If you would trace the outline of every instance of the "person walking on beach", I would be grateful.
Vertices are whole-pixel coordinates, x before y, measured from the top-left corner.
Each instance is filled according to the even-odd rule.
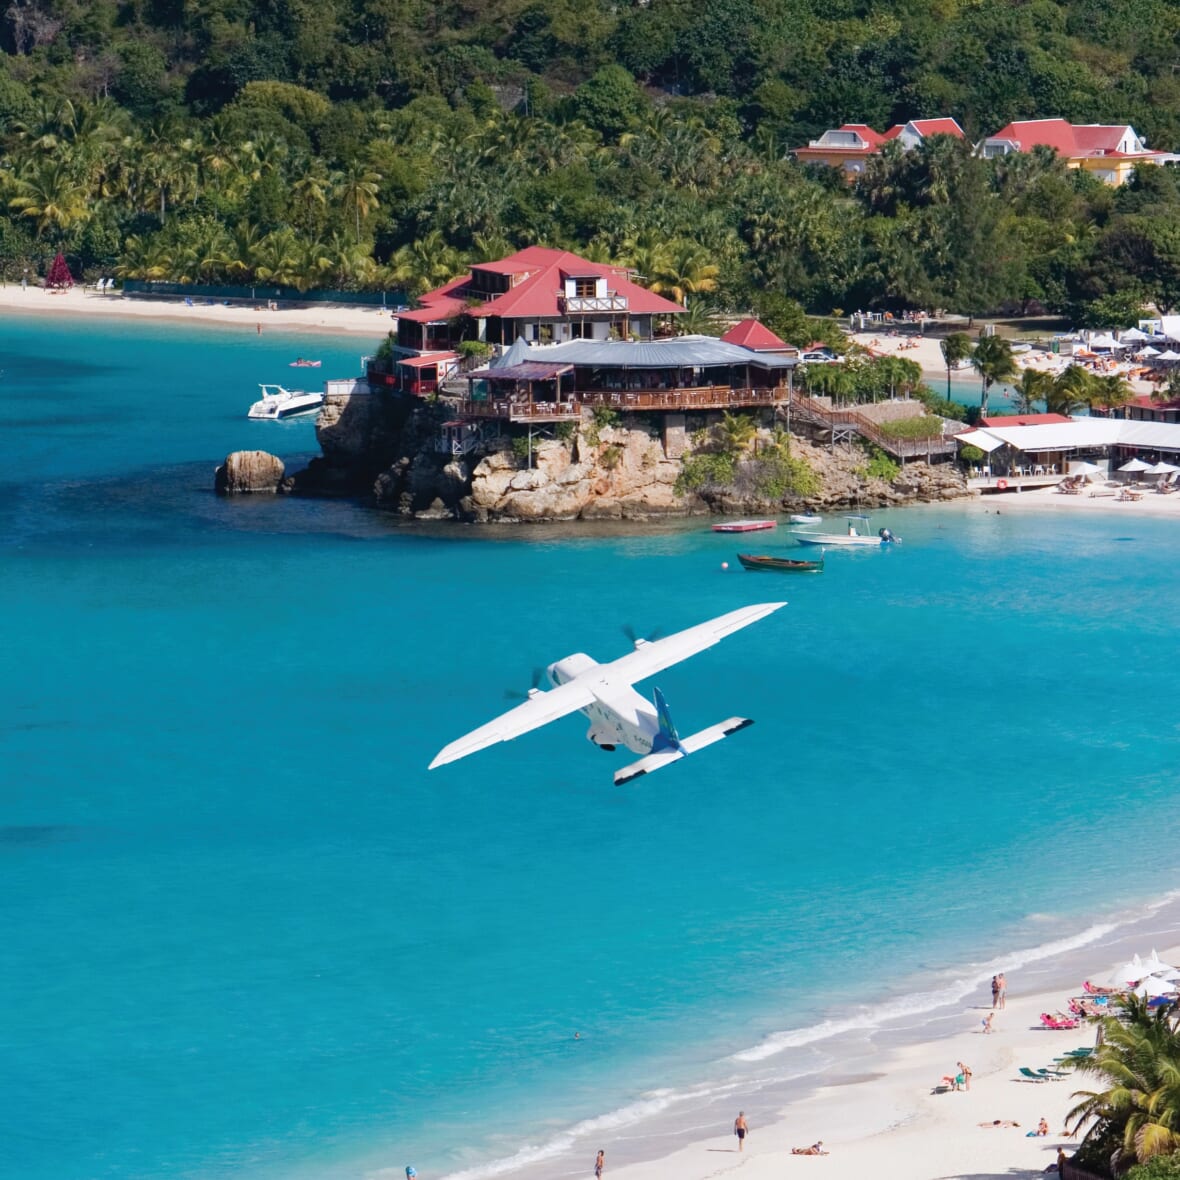
[[[594,1172],[596,1180],[601,1180],[605,1166],[605,1157],[604,1150],[599,1150],[595,1161]]]
[[[999,1006],[1000,986],[998,975],[993,975],[991,982],[992,1004],[993,1010]]]
[[[739,1142],[739,1152],[744,1151],[744,1141],[749,1129],[744,1112],[739,1112],[734,1124],[734,1133],[737,1137]]]
[[[1005,1007],[1006,999],[1006,977],[1002,972],[997,975],[997,981],[999,986],[998,997],[998,1006],[1002,1011]]]

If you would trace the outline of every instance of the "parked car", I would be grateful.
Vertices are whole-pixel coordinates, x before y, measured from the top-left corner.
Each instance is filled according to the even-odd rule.
[[[820,350],[810,350],[801,354],[800,359],[801,363],[813,364],[832,363],[838,363],[843,359],[826,349]]]

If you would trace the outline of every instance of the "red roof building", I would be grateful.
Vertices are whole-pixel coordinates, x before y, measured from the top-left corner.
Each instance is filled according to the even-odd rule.
[[[420,308],[398,315],[398,349],[409,353],[451,348],[462,339],[477,339],[493,345],[511,345],[518,337],[534,343],[558,343],[573,339],[651,338],[654,318],[684,313],[684,307],[635,283],[626,268],[593,262],[564,251],[533,245],[504,259],[473,265],[470,272],[419,298]]]
[[[1038,413],[1038,414],[1004,415],[985,417],[980,417],[979,426],[984,427],[1005,427],[1068,423],[1072,421],[1070,417],[1055,413]]]
[[[841,168],[853,176],[863,171],[865,159],[880,152],[885,143],[896,140],[909,150],[931,136],[948,135],[961,139],[966,137],[955,120],[950,118],[917,120],[895,125],[882,135],[864,124],[844,124],[839,128],[826,131],[820,138],[793,152],[796,159],[805,162],[821,163]]]
[[[1037,147],[1047,147],[1057,152],[1070,168],[1085,169],[1110,185],[1121,185],[1129,178],[1134,168],[1143,164],[1175,163],[1180,157],[1170,153],[1150,151],[1130,125],[1074,125],[1060,118],[1012,122],[977,145],[977,153],[985,158],[994,158],[1017,152],[1031,152]]]
[[[749,349],[756,352],[768,352],[788,354],[796,354],[798,350],[787,344],[756,318],[748,318],[741,321],[720,337],[722,341]]]

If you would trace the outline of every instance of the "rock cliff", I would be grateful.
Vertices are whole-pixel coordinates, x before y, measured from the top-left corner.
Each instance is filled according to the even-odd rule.
[[[868,477],[866,452],[856,447],[825,448],[792,437],[790,455],[805,462],[819,477],[815,494],[769,498],[724,487],[677,495],[676,482],[682,471],[682,454],[692,452],[682,415],[637,415],[602,425],[586,413],[581,422],[534,428],[533,437],[499,435],[495,423],[483,424],[479,433],[451,422],[449,406],[356,391],[329,396],[316,426],[323,456],[294,478],[297,492],[371,494],[377,505],[407,518],[502,522],[594,520],[643,520],[717,512],[770,513],[808,508],[871,507],[952,498],[968,494],[963,476],[950,465],[909,464],[892,480]],[[770,445],[772,424],[768,417],[759,433],[759,442]]]

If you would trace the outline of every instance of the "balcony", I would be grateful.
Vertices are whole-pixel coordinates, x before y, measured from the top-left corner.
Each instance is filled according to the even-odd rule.
[[[559,307],[563,314],[569,315],[598,312],[609,313],[627,312],[628,308],[628,297],[609,291],[605,296],[559,296]]]
[[[575,391],[569,401],[551,402],[498,398],[459,401],[458,413],[464,416],[505,419],[514,422],[578,420],[584,408],[603,406],[624,412],[645,412],[652,411],[685,412],[763,407],[771,407],[784,401],[788,395],[786,387],[768,388],[736,388],[728,386],[710,386],[694,388],[656,389],[624,391]]]

